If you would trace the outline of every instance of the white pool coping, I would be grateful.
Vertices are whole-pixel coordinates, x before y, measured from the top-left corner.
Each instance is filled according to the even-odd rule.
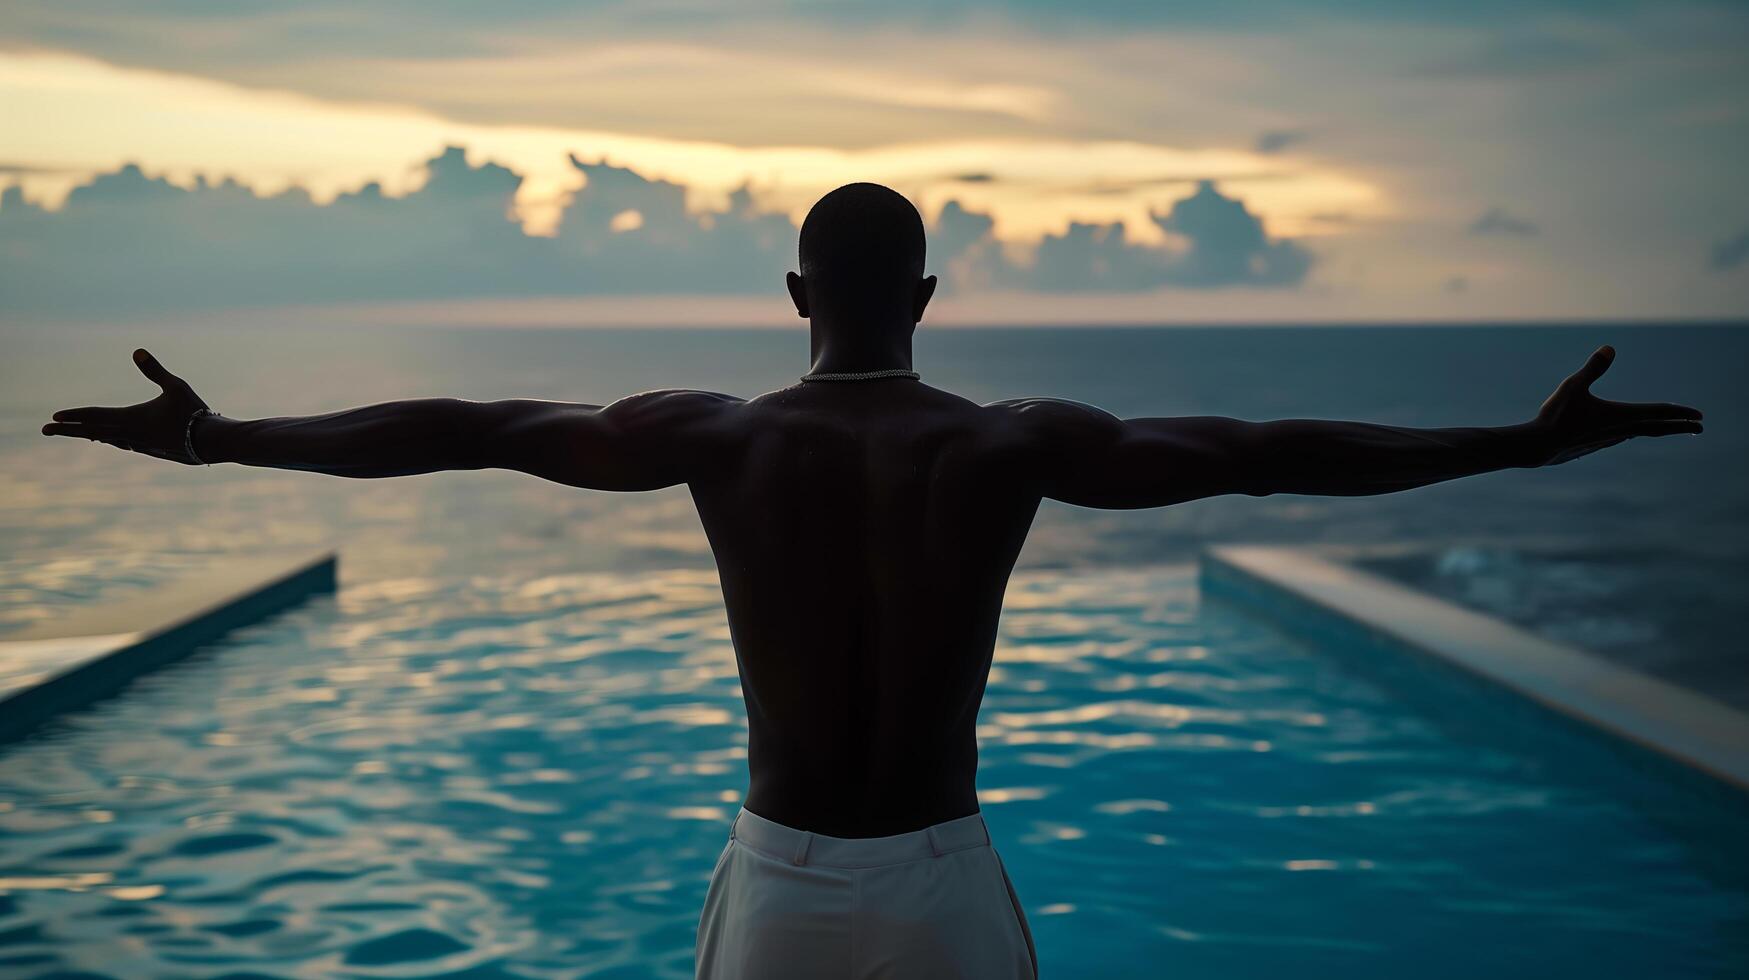
[[[335,591],[337,554],[326,552],[219,559],[206,569],[130,598],[80,607],[0,639],[0,743],[21,737],[52,718],[112,694],[138,676],[183,657],[232,630],[257,622],[320,593]]]
[[[1749,714],[1648,675],[1612,664],[1599,656],[1545,639],[1491,616],[1476,612],[1301,548],[1244,545],[1211,547],[1204,552],[1202,577],[1207,589],[1242,602],[1271,591],[1448,663],[1592,727],[1637,744],[1749,792]]]

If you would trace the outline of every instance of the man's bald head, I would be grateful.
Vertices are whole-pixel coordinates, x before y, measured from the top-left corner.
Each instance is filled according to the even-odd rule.
[[[854,336],[865,338],[903,329],[906,338],[921,318],[937,284],[934,276],[924,277],[925,229],[919,212],[905,197],[886,187],[867,182],[847,184],[828,193],[815,204],[803,222],[799,238],[800,275],[790,273],[787,284],[799,315],[812,321],[816,330],[843,338]]]
[[[922,277],[926,248],[924,224],[916,208],[905,197],[884,186],[867,182],[847,184],[830,192],[813,206],[801,227],[799,245],[800,273],[821,288],[866,295],[907,287]]]

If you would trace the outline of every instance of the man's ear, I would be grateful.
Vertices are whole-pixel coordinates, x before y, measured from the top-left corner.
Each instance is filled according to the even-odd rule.
[[[805,319],[810,316],[805,278],[795,272],[788,272],[786,276],[786,286],[796,308],[798,316]]]
[[[924,311],[934,294],[938,283],[937,277],[933,275],[922,278],[919,282],[914,296],[913,321],[920,322],[923,316]]]

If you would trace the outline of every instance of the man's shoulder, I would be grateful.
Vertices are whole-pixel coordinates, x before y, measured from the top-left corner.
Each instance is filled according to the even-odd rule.
[[[689,406],[698,407],[729,404],[744,404],[745,400],[737,396],[702,389],[665,388],[649,390],[626,396],[612,403],[616,405],[661,406]]]
[[[1098,407],[1069,399],[1039,396],[1029,396],[999,400],[980,407],[998,428],[1027,439],[1049,441],[1095,438],[1113,433],[1123,424],[1118,417]]]
[[[747,403],[741,398],[723,393],[696,389],[679,389],[675,388],[644,391],[618,399],[602,409],[602,415],[622,431],[676,434],[691,431],[702,432],[732,422]]]
[[[668,388],[648,390],[620,398],[606,406],[606,410],[629,416],[637,415],[678,416],[710,414],[746,404],[745,400],[737,396],[699,389]]]
[[[990,402],[981,407],[986,409],[1046,421],[1061,419],[1078,419],[1091,417],[1115,420],[1116,416],[1097,407],[1070,399],[1046,396],[1024,396]]]

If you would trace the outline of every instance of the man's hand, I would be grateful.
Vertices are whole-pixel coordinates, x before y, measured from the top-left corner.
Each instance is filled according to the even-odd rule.
[[[1526,465],[1552,465],[1566,462],[1635,437],[1701,433],[1702,412],[1694,408],[1670,403],[1628,403],[1603,400],[1590,393],[1590,387],[1609,367],[1615,358],[1615,350],[1607,345],[1598,349],[1578,371],[1565,380],[1545,402],[1530,427],[1532,455]]]
[[[127,407],[87,407],[58,411],[42,429],[44,435],[77,437],[97,441],[123,449],[192,465],[199,462],[190,456],[187,447],[188,427],[192,414],[208,406],[186,382],[170,373],[145,349],[136,349],[133,355],[134,362],[145,376],[161,388],[160,394],[151,400]]]

